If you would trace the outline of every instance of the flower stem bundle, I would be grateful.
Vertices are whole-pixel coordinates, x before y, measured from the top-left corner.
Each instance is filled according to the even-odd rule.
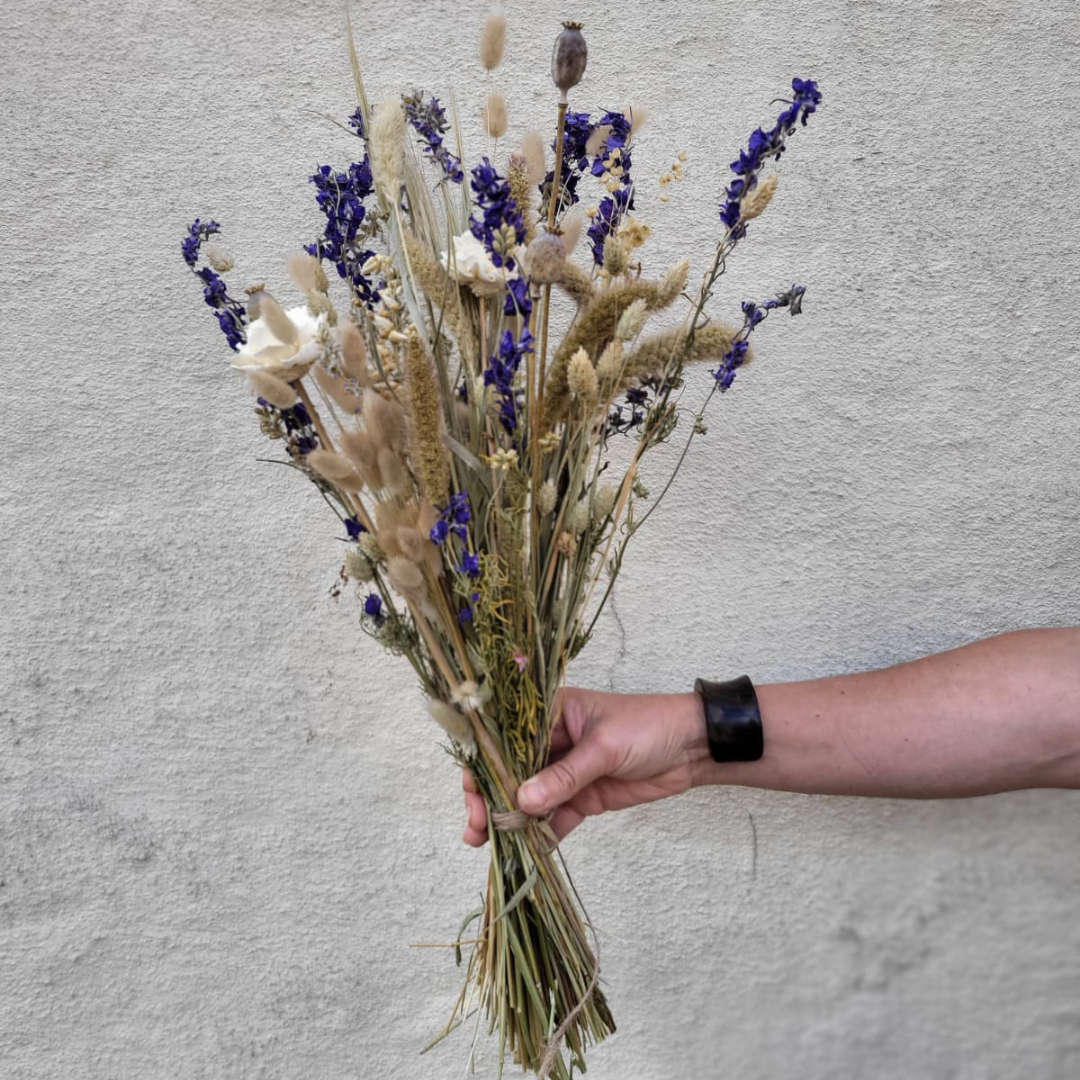
[[[313,483],[336,518],[346,545],[343,575],[357,584],[362,629],[411,665],[454,759],[473,773],[488,808],[491,858],[485,903],[462,926],[458,939],[472,941],[464,986],[443,1035],[476,1015],[498,1036],[499,1058],[563,1080],[615,1026],[603,989],[595,943],[547,822],[527,817],[516,805],[517,786],[547,763],[567,666],[586,644],[615,582],[628,542],[668,490],[672,477],[651,502],[639,474],[643,457],[690,416],[685,447],[704,430],[703,406],[688,412],[680,398],[687,365],[712,362],[710,396],[726,392],[749,357],[748,335],[776,307],[799,313],[805,290],[796,285],[759,304],[745,300],[741,328],[712,321],[706,309],[729,254],[775,195],[776,179],[759,175],[821,101],[815,82],[793,79],[793,97],[771,131],[755,130],[718,207],[718,234],[711,269],[687,304],[689,261],[652,269],[639,254],[652,231],[637,207],[647,200],[659,214],[672,178],[681,176],[683,154],[650,199],[634,178],[632,156],[641,118],[610,111],[595,115],[569,108],[587,68],[582,24],[565,23],[552,58],[554,138],[549,147],[532,129],[521,144],[477,158],[466,173],[460,136],[439,99],[423,90],[369,104],[349,31],[358,106],[347,122],[357,139],[355,160],[342,169],[322,165],[311,178],[319,215],[312,243],[288,257],[288,273],[303,302],[285,307],[260,283],[238,301],[220,276],[233,268],[211,248],[221,227],[196,219],[181,250],[257,398],[261,431],[281,445],[286,463]],[[503,60],[507,29],[502,17],[487,22],[478,55],[489,72]],[[506,105],[487,96],[488,135],[505,138]],[[554,340],[552,310],[561,303],[571,319],[561,340]],[[576,253],[578,234],[587,221],[587,259]],[[578,205],[591,187],[598,201],[582,215]],[[682,323],[660,319],[685,303]]]

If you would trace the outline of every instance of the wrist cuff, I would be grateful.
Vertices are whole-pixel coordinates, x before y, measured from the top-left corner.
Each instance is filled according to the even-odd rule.
[[[708,744],[711,756],[715,762],[754,761],[763,756],[763,730],[756,694],[750,679],[744,675],[727,682],[711,682],[698,678],[693,687],[703,700]]]

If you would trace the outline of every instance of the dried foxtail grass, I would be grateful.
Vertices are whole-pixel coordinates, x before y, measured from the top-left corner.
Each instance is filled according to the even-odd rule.
[[[664,309],[676,300],[685,287],[689,271],[689,260],[684,260],[670,269],[659,282],[638,281],[620,282],[600,294],[582,311],[566,335],[555,355],[545,388],[544,425],[552,425],[562,418],[569,402],[567,372],[571,358],[581,348],[591,357],[601,354],[605,346],[616,334],[620,318],[635,301],[642,300],[649,313]]]
[[[593,300],[596,294],[592,278],[574,262],[567,258],[564,262],[562,272],[557,282],[558,286],[571,298],[580,310]]]
[[[625,357],[619,388],[626,386],[634,379],[663,375],[675,363],[690,363],[721,360],[730,349],[739,331],[714,322],[696,330],[688,352],[685,347],[687,334],[684,327],[654,335],[639,343],[637,347]],[[752,350],[748,349],[744,362],[748,363],[752,357]]]
[[[443,441],[443,417],[436,376],[423,342],[415,327],[410,327],[406,355],[406,385],[409,391],[412,416],[409,445],[409,455],[422,495],[431,503],[445,503],[449,489],[450,471],[449,462]]]

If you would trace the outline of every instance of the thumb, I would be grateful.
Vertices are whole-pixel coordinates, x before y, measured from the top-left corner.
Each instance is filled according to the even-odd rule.
[[[612,766],[611,756],[598,739],[586,737],[557,761],[542,770],[521,785],[517,794],[518,806],[527,813],[536,814],[543,813],[565,803],[584,788],[609,772]]]

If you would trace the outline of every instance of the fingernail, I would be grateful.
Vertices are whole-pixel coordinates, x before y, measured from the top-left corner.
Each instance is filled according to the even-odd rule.
[[[546,799],[546,792],[543,784],[540,780],[533,778],[522,784],[518,791],[518,803],[521,809],[527,811],[534,811],[542,809]]]

